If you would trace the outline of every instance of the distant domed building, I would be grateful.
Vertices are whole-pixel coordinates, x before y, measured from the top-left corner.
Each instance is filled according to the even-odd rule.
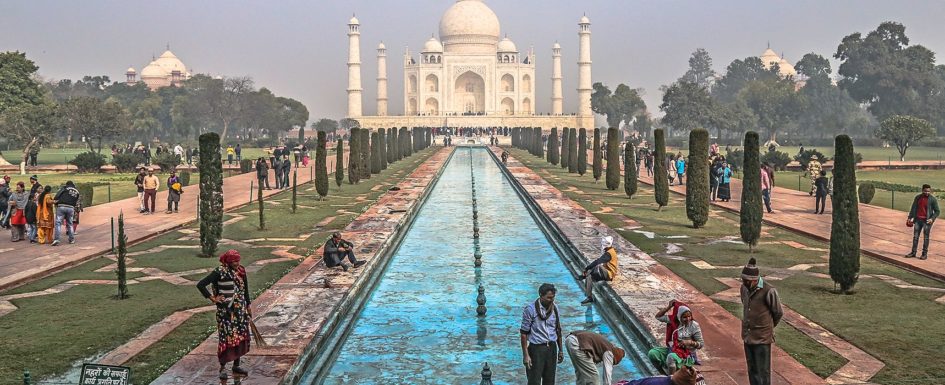
[[[779,74],[784,78],[790,77],[797,78],[797,73],[793,65],[782,56],[777,55],[769,46],[759,57],[767,70],[775,63],[779,65]]]
[[[183,81],[190,78],[191,74],[182,61],[173,53],[168,49],[156,59],[154,59],[138,73],[133,67],[129,67],[126,71],[126,83],[130,85],[138,81],[137,77],[140,76],[140,81],[144,82],[152,91],[162,87],[171,86],[177,86]]]

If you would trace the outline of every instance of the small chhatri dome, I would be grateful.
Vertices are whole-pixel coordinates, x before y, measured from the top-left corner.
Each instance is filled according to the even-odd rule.
[[[426,41],[423,48],[422,53],[443,52],[443,46],[435,37],[431,37],[430,39]]]
[[[459,0],[448,9],[440,20],[439,29],[439,36],[449,52],[477,53],[487,53],[494,49],[500,35],[500,24],[498,18],[494,12],[480,0]]]
[[[378,49],[386,49],[386,47],[382,41],[380,44],[379,42]]]
[[[517,48],[513,41],[506,37],[498,43],[498,47],[497,52],[504,53],[514,53],[518,52]]]
[[[590,22],[589,18],[585,15],[583,15],[579,21],[579,24],[590,24]]]
[[[561,47],[559,43],[557,42],[555,42],[552,48],[555,49],[560,49]]]
[[[133,67],[129,67],[126,71],[126,73],[136,73],[136,71]]]
[[[351,19],[350,19],[348,24],[351,25],[359,25],[359,20],[353,15]]]

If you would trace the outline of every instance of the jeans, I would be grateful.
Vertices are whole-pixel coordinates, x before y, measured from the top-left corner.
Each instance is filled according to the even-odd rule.
[[[820,213],[822,214],[824,212],[826,199],[826,194],[816,194],[815,199],[815,213]]]
[[[682,173],[677,173],[679,185],[683,185],[684,184],[683,181],[684,174]]]
[[[354,254],[353,250],[349,249],[345,252],[333,253],[329,254],[327,259],[325,262],[327,267],[334,267],[343,264],[343,261],[346,257],[351,264],[356,264],[357,260]]]
[[[770,189],[763,189],[762,191],[764,204],[768,213],[772,212],[770,200]]]
[[[914,235],[912,245],[912,254],[916,254],[919,238],[921,232],[924,236],[922,255],[927,255],[928,252],[930,231],[932,225],[927,223],[926,220],[916,218],[914,222]]]
[[[279,189],[283,187],[283,183],[282,178],[283,174],[281,168],[275,170],[275,177],[276,189]]]
[[[770,369],[771,345],[767,344],[744,344],[744,348],[748,367],[748,375],[750,385],[770,385]]]
[[[144,200],[144,196],[145,194],[143,190],[138,192],[137,193],[137,194],[139,202],[139,211],[143,212],[145,209]]]
[[[74,241],[73,227],[72,224],[75,211],[74,207],[59,205],[56,210],[56,219],[54,229],[54,240],[59,240],[63,220],[67,222],[66,228],[67,234],[70,242]]]
[[[36,242],[37,240],[37,231],[38,229],[36,224],[27,224],[27,236],[30,241]]]
[[[526,369],[527,385],[551,385],[555,384],[555,380],[557,360],[557,346],[554,342],[550,344],[536,345],[529,344],[527,350],[532,362],[532,369]]]

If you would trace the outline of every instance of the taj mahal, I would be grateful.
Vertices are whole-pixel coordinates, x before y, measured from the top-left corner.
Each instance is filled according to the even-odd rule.
[[[348,118],[354,119],[366,128],[427,126],[432,127],[560,127],[593,128],[594,120],[591,105],[592,82],[591,78],[590,21],[585,15],[578,22],[579,49],[578,66],[577,112],[567,114],[563,110],[561,47],[557,42],[552,47],[552,65],[550,114],[536,114],[535,79],[535,51],[521,52],[509,37],[501,38],[500,22],[495,13],[481,0],[458,0],[445,13],[439,22],[439,38],[433,37],[426,41],[418,56],[406,50],[402,59],[404,76],[403,95],[405,115],[388,115],[387,49],[382,42],[377,47],[377,115],[365,116],[362,112],[360,22],[355,16],[349,20],[347,33],[349,42],[348,69]]]

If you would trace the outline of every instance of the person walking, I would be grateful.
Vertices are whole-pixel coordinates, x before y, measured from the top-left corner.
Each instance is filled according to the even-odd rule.
[[[675,168],[678,178],[678,184],[683,186],[684,182],[683,180],[684,176],[686,167],[685,159],[680,152],[677,156],[675,163]]]
[[[360,267],[366,263],[366,261],[360,261],[356,259],[353,250],[353,243],[343,239],[340,232],[335,232],[326,242],[323,249],[323,257],[326,267],[333,267],[340,266],[344,271],[348,271],[348,266],[343,261],[347,258],[352,265],[356,268]]]
[[[292,163],[287,155],[285,156],[282,165],[282,169],[283,177],[282,175],[283,185],[284,190],[290,188],[290,174]]]
[[[710,168],[710,197],[711,201],[716,201],[720,184],[721,184],[720,171],[722,164],[722,160],[721,156],[716,156],[712,161]]]
[[[180,198],[183,191],[181,182],[175,171],[172,171],[166,182],[168,188],[167,209],[165,214],[178,213]]]
[[[38,175],[33,175],[29,178],[30,186],[29,197],[31,200],[35,198],[38,193],[41,192],[43,186],[38,182]]]
[[[272,167],[274,171],[275,175],[275,182],[277,190],[283,188],[283,174],[282,170],[283,166],[282,157],[281,155],[276,157],[272,160]],[[278,148],[276,151],[281,154],[281,152]]]
[[[79,205],[80,199],[80,194],[71,180],[66,182],[65,186],[57,192],[52,202],[56,205],[56,213],[53,225],[54,227],[54,239],[51,246],[59,246],[60,240],[61,225],[64,220],[66,224],[71,224],[76,213],[76,209]],[[74,231],[72,226],[67,225],[66,230],[70,244],[75,243]]]
[[[826,199],[829,193],[829,182],[826,176],[826,172],[822,170],[819,175],[819,176],[815,181],[815,186],[816,190],[815,194],[816,198],[815,203],[815,214],[823,214],[824,212]]]
[[[740,297],[743,308],[742,327],[742,336],[748,369],[749,385],[770,385],[771,346],[775,341],[774,330],[784,315],[777,290],[763,279],[757,266],[755,258],[750,258],[747,265],[742,268],[741,278],[743,284],[740,289]]]
[[[760,173],[762,194],[763,200],[767,213],[773,213],[771,206],[770,197],[770,193],[772,186],[772,182],[770,178],[769,174],[765,167],[760,167]]]
[[[652,152],[647,149],[644,154],[645,154],[645,158],[644,159],[647,176],[650,177],[652,176],[654,164],[653,160],[654,156]]]
[[[146,175],[143,180],[144,194],[144,207],[145,211],[144,214],[154,214],[155,212],[156,195],[160,182],[158,178],[154,174],[154,168],[149,167]]]
[[[232,145],[228,145],[226,149],[227,161],[227,165],[232,165],[233,160],[235,155],[235,151]]]
[[[569,334],[565,341],[565,345],[575,371],[577,385],[591,385],[612,384],[613,367],[619,364],[625,354],[624,350],[615,346],[599,334],[589,331],[576,331]],[[598,371],[597,364],[602,366],[602,372]]]
[[[0,227],[7,228],[8,219],[9,211],[9,199],[11,192],[9,189],[9,184],[8,177],[4,176],[4,178],[0,178]]]
[[[139,213],[144,213],[148,210],[145,209],[144,198],[145,193],[144,184],[144,180],[146,176],[146,171],[144,167],[141,167],[138,174],[136,175],[134,183],[136,187],[139,204]]]
[[[722,157],[722,165],[719,169],[719,178],[720,182],[717,197],[720,201],[725,202],[729,202],[731,198],[731,194],[730,183],[732,175],[732,170],[730,166]]]
[[[257,180],[259,188],[262,188],[265,184],[265,189],[269,190],[270,189],[268,181],[268,170],[269,168],[264,158],[258,158],[255,166],[257,175]]]
[[[928,259],[928,254],[930,230],[934,222],[940,214],[940,210],[935,196],[931,194],[931,186],[925,183],[922,187],[922,192],[915,197],[908,216],[907,225],[912,226],[914,230],[911,252],[904,257],[908,258],[912,258],[916,257],[917,249],[920,233],[924,236],[922,253],[919,259],[924,260]]]
[[[53,239],[55,220],[55,206],[53,202],[53,195],[51,192],[51,186],[46,185],[37,200],[37,228],[37,243],[42,244],[52,243]]]
[[[29,193],[25,190],[25,185],[22,181],[17,183],[14,191],[10,196],[8,200],[8,210],[9,222],[11,230],[11,242],[17,242],[26,239],[26,223],[25,211],[29,198]]]
[[[241,161],[242,160],[241,155],[241,147],[240,143],[237,143],[234,149],[234,151],[236,158],[237,163],[238,165]]]
[[[520,341],[528,385],[555,385],[556,364],[563,362],[562,337],[558,308],[554,302],[556,294],[556,289],[553,284],[545,283],[538,288],[539,299],[524,306],[520,331]]]
[[[685,304],[675,300],[671,300],[668,306],[661,309],[656,315],[656,319],[667,325],[664,346],[656,347],[649,350],[647,355],[651,363],[668,374],[672,374],[685,366],[697,363],[696,350],[705,347],[700,325],[693,318],[691,309]]]
[[[250,323],[252,318],[250,291],[246,270],[240,263],[241,256],[237,250],[229,250],[219,257],[221,264],[196,284],[201,294],[216,306],[216,314],[218,341],[217,354],[220,365],[219,374],[219,380],[227,380],[226,364],[233,361],[232,370],[234,376],[246,376],[249,372],[240,366],[240,358],[250,351]],[[206,286],[212,286],[212,291],[208,290]]]
[[[31,194],[28,199],[24,212],[26,223],[27,238],[31,244],[36,243],[37,241],[37,203],[36,203],[38,195],[33,195]]]
[[[613,246],[613,236],[604,236],[601,240],[602,255],[586,266],[579,278],[584,280],[585,284],[584,286],[586,297],[580,304],[584,305],[594,302],[592,291],[595,282],[604,281],[613,281],[618,271],[618,257],[617,252]]]
[[[814,153],[810,158],[805,176],[808,176],[810,179],[810,188],[809,195],[813,195],[815,191],[815,182],[819,175],[822,170],[822,165],[819,161],[819,157]]]

